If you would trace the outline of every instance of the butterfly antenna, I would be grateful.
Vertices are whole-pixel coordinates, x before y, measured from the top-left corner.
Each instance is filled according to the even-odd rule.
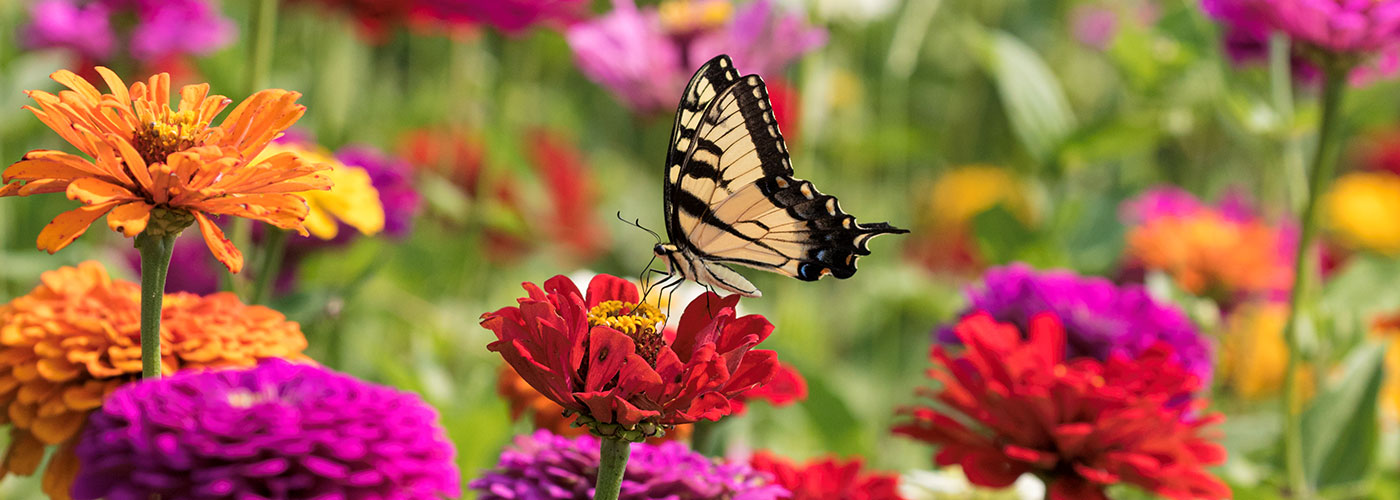
[[[627,224],[641,229],[651,235],[655,239],[657,244],[662,243],[662,239],[658,233],[640,224],[639,218],[633,221],[629,221],[623,218],[619,210],[615,216],[621,221]]]

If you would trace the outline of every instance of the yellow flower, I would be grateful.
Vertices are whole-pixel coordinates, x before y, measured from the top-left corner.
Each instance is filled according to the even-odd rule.
[[[62,192],[83,205],[58,215],[38,234],[38,248],[54,253],[68,245],[105,214],[109,228],[131,238],[146,231],[155,236],[176,233],[197,222],[210,251],[233,272],[240,272],[244,258],[208,216],[229,215],[263,221],[282,228],[302,231],[307,209],[304,199],[292,192],[329,188],[328,180],[313,166],[292,155],[259,155],[269,143],[303,115],[305,107],[294,103],[301,94],[279,89],[259,91],[234,108],[217,127],[211,122],[231,101],[222,95],[209,95],[209,84],[183,86],[176,107],[171,109],[169,74],[162,73],[128,86],[108,68],[96,68],[112,92],[104,95],[81,77],[66,70],[53,73],[50,78],[70,88],[55,95],[38,90],[27,93],[37,105],[24,107],[86,156],[50,150],[31,150],[23,159],[4,170],[0,197]]]
[[[1002,206],[1028,224],[1033,217],[1028,200],[1026,186],[1012,173],[1002,168],[982,165],[963,166],[945,173],[935,182],[928,198],[928,207],[923,213],[927,221],[935,227],[960,227],[977,215],[998,205]]]
[[[733,5],[727,0],[665,0],[658,5],[658,18],[662,27],[666,32],[674,34],[690,34],[707,31],[719,28],[730,20],[733,10]]]
[[[1241,305],[1227,320],[1223,343],[1223,354],[1221,358],[1221,370],[1227,383],[1237,395],[1246,400],[1258,399],[1278,394],[1281,390],[1287,359],[1287,346],[1283,336],[1287,313],[1287,304],[1272,302],[1258,302]],[[1299,375],[1299,388],[1305,399],[1313,393],[1311,370],[1304,366]]]
[[[40,286],[0,307],[0,424],[11,424],[10,443],[0,467],[0,478],[9,473],[28,476],[36,473],[48,445],[60,446],[44,474],[43,489],[52,498],[66,499],[78,465],[73,449],[89,413],[101,406],[104,398],[119,386],[139,379],[142,369],[140,350],[140,285],[111,280],[102,265],[89,261],[74,267],[65,267],[42,274]],[[229,292],[205,296],[177,293],[165,295],[161,321],[162,373],[169,374],[185,369],[253,365],[262,359],[276,357],[302,361],[307,342],[297,323],[288,321],[282,314],[262,306],[246,306]]]
[[[1389,254],[1400,254],[1400,176],[1385,172],[1357,172],[1343,175],[1325,196],[1323,206],[1327,226],[1349,246]]]
[[[309,161],[330,168],[317,173],[333,182],[331,189],[296,193],[306,199],[309,209],[303,225],[312,236],[327,240],[335,238],[339,231],[339,222],[343,222],[366,235],[376,234],[384,228],[385,216],[378,191],[374,188],[369,174],[362,168],[346,165],[333,158],[323,150],[294,143],[272,143],[263,154],[269,155],[290,152]]]

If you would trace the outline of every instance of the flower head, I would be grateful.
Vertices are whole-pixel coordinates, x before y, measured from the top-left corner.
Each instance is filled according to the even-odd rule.
[[[1115,353],[1106,360],[1067,357],[1065,333],[1053,314],[1037,314],[1025,328],[995,321],[990,315],[978,314],[964,318],[954,331],[967,350],[955,358],[939,345],[932,350],[934,365],[928,374],[943,387],[924,393],[938,402],[937,406],[909,408],[901,412],[908,420],[894,431],[939,446],[935,461],[941,465],[959,464],[972,484],[993,487],[1007,487],[1024,473],[1033,473],[1047,480],[1051,500],[1105,500],[1104,487],[1120,483],[1132,484],[1171,499],[1228,498],[1231,490],[1204,468],[1224,462],[1225,448],[1204,438],[1205,427],[1221,419],[1218,415],[1198,416],[1206,403],[1189,396],[1200,388],[1200,380],[1175,361],[1170,344],[1160,343],[1133,357]]]
[[[592,498],[599,461],[599,439],[588,435],[571,438],[561,437],[542,430],[517,437],[513,446],[503,452],[496,467],[467,485],[483,500],[547,500],[565,498]],[[764,474],[744,463],[718,463],[675,442],[654,445],[641,442],[633,445],[622,483],[620,500],[697,499],[730,499],[763,500],[788,498],[786,490],[769,482]]]
[[[765,452],[759,452],[750,459],[750,464],[755,470],[771,474],[775,483],[790,491],[792,500],[904,500],[898,491],[899,479],[897,475],[875,473],[864,471],[862,461],[858,458],[845,461],[829,458],[812,461],[806,464],[795,464],[781,457]]]
[[[646,114],[670,110],[692,74],[701,63],[718,54],[731,54],[737,67],[768,77],[776,76],[795,59],[825,43],[826,33],[821,29],[808,26],[799,16],[780,13],[770,0],[758,0],[735,10],[727,0],[674,0],[663,3],[662,8],[638,8],[633,0],[614,0],[612,11],[606,15],[570,26],[565,34],[581,72],[606,88],[636,112]]]
[[[436,411],[412,394],[362,381],[318,367],[270,360],[250,369],[192,372],[126,386],[112,394],[99,412],[94,413],[77,449],[82,466],[73,486],[74,499],[143,499],[155,494],[163,498],[250,498],[254,497],[376,499],[381,498],[437,498],[460,495],[459,473],[454,463],[454,449],[439,424]]]
[[[105,61],[114,58],[114,52],[120,48],[121,56],[147,63],[158,62],[174,56],[207,54],[229,44],[236,33],[234,25],[206,0],[43,0],[31,6],[31,23],[22,28],[25,34],[21,39],[26,46],[33,48],[67,48],[87,60]]]
[[[412,167],[405,161],[368,146],[350,146],[337,151],[334,156],[341,163],[350,167],[360,168],[367,174],[383,208],[384,218],[383,228],[385,235],[394,238],[402,238],[407,236],[411,230],[413,221],[422,208],[422,197],[412,183],[411,173]]]
[[[1362,64],[1351,71],[1352,83],[1363,83],[1377,76],[1386,76],[1400,69],[1400,0],[1202,0],[1202,8],[1225,25],[1225,48],[1233,60],[1241,62],[1267,61],[1269,35],[1276,30],[1289,36],[1301,50],[1295,50],[1295,68],[1302,69],[1297,73],[1306,78],[1315,78],[1318,72],[1314,56],[1317,51],[1329,52],[1356,59]]]
[[[138,284],[111,280],[100,263],[86,262],[76,267],[65,267],[42,274],[40,286],[0,307],[0,409],[0,423],[12,424],[10,444],[1,470],[22,475],[32,475],[43,458],[44,445],[61,444],[60,451],[45,473],[44,489],[52,495],[65,494],[76,465],[72,454],[76,436],[90,412],[102,405],[105,396],[140,377],[140,288]],[[297,323],[288,321],[282,314],[261,306],[243,306],[233,294],[198,295],[175,293],[164,297],[161,325],[162,371],[167,374],[192,368],[252,365],[262,359],[276,357],[300,359],[307,343]]]
[[[1257,399],[1278,394],[1282,387],[1288,352],[1284,337],[1284,330],[1288,309],[1286,303],[1275,301],[1257,301],[1242,305],[1231,312],[1224,326],[1221,361],[1222,378],[1235,394],[1244,399]],[[1310,383],[1314,378],[1306,375],[1312,370],[1307,366],[1302,366],[1298,391],[1306,398],[1311,396],[1313,389]]]
[[[1255,215],[1236,198],[1215,206],[1204,205],[1185,192],[1174,190],[1152,190],[1124,204],[1123,217],[1130,227],[1127,237],[1126,261],[1129,267],[1164,270],[1180,287],[1194,294],[1208,295],[1226,302],[1253,296],[1271,296],[1284,293],[1292,284],[1292,257],[1296,251],[1298,232],[1291,226],[1272,225]]]
[[[296,193],[306,200],[309,209],[303,224],[310,235],[323,240],[334,240],[340,232],[341,225],[348,225],[363,234],[372,235],[382,230],[385,223],[385,213],[378,194],[367,171],[359,167],[346,165],[335,158],[327,151],[308,140],[294,139],[285,139],[271,143],[262,153],[260,159],[270,158],[282,154],[291,154],[310,162],[327,167],[319,173],[331,181],[331,188],[324,190],[310,190]]]
[[[557,135],[537,130],[532,136],[535,146],[531,151],[531,164],[539,174],[547,190],[551,204],[547,221],[551,240],[559,243],[580,261],[589,262],[605,249],[607,243],[602,237],[608,233],[597,225],[598,217],[593,216],[597,198],[591,171],[583,160],[581,152]]]
[[[720,297],[710,292],[696,299],[686,308],[673,339],[664,335],[661,327],[666,318],[657,308],[639,300],[637,286],[623,279],[600,274],[592,279],[585,296],[569,278],[559,275],[545,282],[543,290],[530,282],[523,285],[529,296],[517,300],[520,304],[483,315],[482,326],[495,332],[498,340],[487,347],[501,354],[522,378],[543,395],[573,413],[597,433],[636,441],[669,426],[702,420],[716,420],[733,412],[732,399],[771,380],[778,364],[775,352],[752,349],[770,334],[773,326],[761,315],[736,316],[734,309],[739,296]]]
[[[1355,172],[1346,174],[1337,179],[1322,201],[1322,205],[1326,226],[1347,245],[1353,248],[1370,250],[1389,255],[1400,254],[1400,175],[1383,172]]]
[[[243,257],[209,216],[230,215],[262,221],[286,229],[305,231],[301,221],[307,216],[307,204],[296,192],[330,188],[330,179],[315,173],[322,168],[288,152],[254,161],[270,142],[304,113],[305,107],[294,103],[301,94],[279,89],[259,91],[239,105],[216,127],[211,120],[232,101],[222,96],[210,95],[208,83],[183,87],[177,108],[170,108],[169,75],[163,73],[127,87],[112,71],[98,68],[113,93],[104,94],[74,73],[64,70],[50,76],[70,89],[55,95],[42,91],[29,91],[38,107],[25,107],[87,157],[51,150],[34,150],[4,171],[0,197],[62,192],[84,205],[56,217],[38,236],[38,247],[52,253],[68,245],[104,214],[111,229],[130,237],[146,232],[153,236],[177,233],[195,221],[214,255],[234,273],[242,269]]]
[[[1187,371],[1204,382],[1210,379],[1212,358],[1210,343],[1180,310],[1160,303],[1151,297],[1143,287],[1136,285],[1119,286],[1103,278],[1080,276],[1068,271],[1036,271],[1023,263],[987,270],[980,286],[966,291],[970,305],[963,315],[988,314],[997,320],[1018,325],[1025,331],[1039,314],[1050,313],[1059,318],[1064,326],[1067,356],[1071,358],[1084,356],[1106,361],[1115,354],[1140,355],[1159,343],[1167,343]],[[960,337],[955,326],[939,330],[939,341],[956,343]]]
[[[972,222],[977,215],[996,207],[1006,209],[1024,223],[1032,223],[1034,216],[1029,200],[1028,187],[1010,171],[995,166],[972,165],[960,167],[943,173],[928,190],[920,205],[918,222],[920,230],[914,233],[927,236],[909,240],[908,253],[927,268],[934,271],[979,269],[985,265],[978,251],[973,237]]]

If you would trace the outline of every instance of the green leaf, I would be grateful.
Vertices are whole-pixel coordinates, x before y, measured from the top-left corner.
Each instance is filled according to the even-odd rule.
[[[1032,156],[1042,163],[1050,161],[1064,142],[1078,126],[1060,82],[1038,54],[1015,36],[1001,31],[993,31],[981,39],[983,46],[981,62],[985,70],[993,79],[1009,120],[1017,136]]]
[[[1333,488],[1363,482],[1377,462],[1379,430],[1377,410],[1378,396],[1383,380],[1385,343],[1372,343],[1356,348],[1342,363],[1342,376],[1313,399],[1302,417],[1304,462],[1308,477],[1315,489]]]
[[[972,227],[980,254],[991,263],[1001,264],[1024,258],[1038,240],[1037,234],[1020,221],[1014,214],[999,204],[972,217]]]

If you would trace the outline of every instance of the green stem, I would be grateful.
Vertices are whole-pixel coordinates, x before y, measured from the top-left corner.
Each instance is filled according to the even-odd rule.
[[[148,379],[161,377],[161,345],[160,328],[163,298],[167,275],[175,240],[179,233],[153,236],[143,232],[135,237],[135,245],[139,252],[141,260],[141,306],[140,341],[142,364],[142,377]]]
[[[248,65],[248,93],[251,94],[267,87],[277,16],[277,0],[257,0],[250,21],[250,38],[252,42],[250,50]]]
[[[251,304],[265,304],[269,298],[278,276],[284,256],[287,236],[287,231],[268,226],[265,232],[265,239],[261,258],[259,260],[260,269],[253,290]]]
[[[1283,134],[1283,162],[1285,169],[1285,191],[1289,206],[1294,211],[1302,209],[1302,202],[1305,197],[1307,177],[1300,145],[1293,135],[1294,111],[1292,85],[1293,79],[1291,62],[1292,48],[1288,38],[1284,33],[1276,32],[1269,38],[1269,67],[1271,94],[1274,107],[1281,123],[1281,130]]]
[[[630,441],[608,437],[603,437],[601,441],[600,450],[600,462],[593,500],[617,500],[619,496],[626,465],[630,455]]]
[[[1301,423],[1301,407],[1296,389],[1301,356],[1298,327],[1300,315],[1315,266],[1316,255],[1312,248],[1318,231],[1318,205],[1335,171],[1341,129],[1338,122],[1348,69],[1343,64],[1324,64],[1324,72],[1321,121],[1319,127],[1316,152],[1312,162],[1311,178],[1305,195],[1306,201],[1301,217],[1302,230],[1294,265],[1294,284],[1289,295],[1289,306],[1285,332],[1288,354],[1283,388],[1284,446],[1286,469],[1293,498],[1308,499],[1312,494],[1304,466],[1304,459]]]

